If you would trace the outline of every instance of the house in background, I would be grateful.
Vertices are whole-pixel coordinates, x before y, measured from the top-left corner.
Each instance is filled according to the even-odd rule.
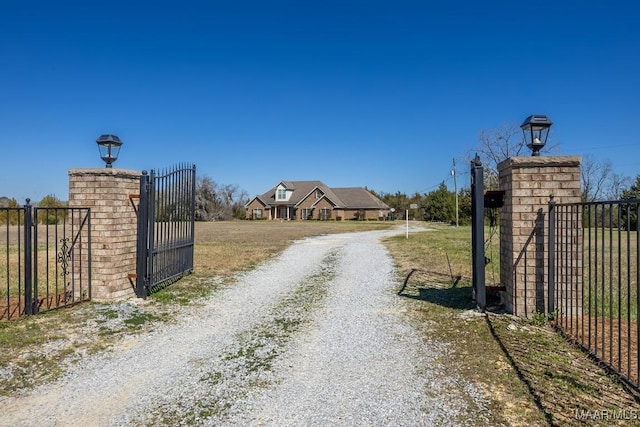
[[[390,207],[365,188],[330,188],[320,181],[281,181],[269,191],[252,199],[246,204],[246,219],[284,219],[291,220],[295,219],[312,220],[349,220],[353,219],[366,220],[382,220],[388,218],[390,211]]]

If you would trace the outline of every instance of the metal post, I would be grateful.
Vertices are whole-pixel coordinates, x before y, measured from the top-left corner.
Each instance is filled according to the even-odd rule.
[[[162,242],[163,236],[163,227],[156,226],[156,218],[158,214],[158,208],[161,206],[163,199],[157,200],[158,188],[162,189],[161,194],[164,193],[164,189],[166,182],[162,177],[162,171],[160,177],[153,168],[150,172],[147,188],[148,201],[147,203],[148,209],[146,213],[146,222],[145,226],[148,234],[147,247],[147,253],[146,264],[147,272],[145,276],[145,296],[149,289],[156,281],[155,273],[156,243],[158,241]]]
[[[25,299],[25,314],[30,315],[34,314],[33,293],[33,275],[32,277],[33,265],[32,254],[33,250],[32,229],[33,225],[32,218],[32,206],[30,203],[30,199],[27,198],[24,208],[24,261]]]
[[[148,195],[149,181],[149,177],[144,170],[140,178],[138,215],[137,222],[137,256],[136,279],[136,295],[142,298],[146,297],[146,280],[148,272],[148,267],[147,263],[148,257],[148,242],[149,238],[148,221],[148,209],[149,199]]]
[[[405,213],[406,229],[406,239],[410,238],[409,237],[409,219],[408,217],[409,211],[407,208]]]
[[[454,182],[455,202],[455,210],[456,224],[456,228],[460,227],[459,226],[459,208],[457,184],[457,173],[456,169],[455,158],[453,158],[453,168],[452,173]]]
[[[484,205],[483,182],[483,166],[477,153],[475,158],[471,163],[471,184],[472,206],[472,252],[473,284],[476,294],[476,303],[479,310],[484,312],[486,305],[485,270],[484,231]]]
[[[549,232],[548,261],[548,314],[553,315],[555,308],[555,203],[554,196],[550,194],[549,205],[549,216],[548,220],[549,222],[548,226]]]
[[[195,163],[192,167],[191,176],[190,209],[190,215],[189,219],[190,223],[190,231],[189,240],[191,244],[190,258],[189,265],[191,271],[193,271],[194,265],[194,254],[195,232],[195,206],[196,184],[197,179],[196,171],[196,167]]]

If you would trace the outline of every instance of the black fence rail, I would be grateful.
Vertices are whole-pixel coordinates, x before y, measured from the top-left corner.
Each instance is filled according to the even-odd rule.
[[[27,203],[24,207],[8,208],[0,208],[0,320],[9,320],[90,300],[91,296],[91,255],[90,210],[86,208],[48,208],[32,207],[27,199]]]
[[[157,172],[153,170],[148,174],[143,171],[140,182],[140,201],[138,213],[138,235],[136,285],[136,293],[138,297],[145,297],[154,290],[172,283],[193,271],[194,253],[196,165],[179,165],[171,169]]]
[[[555,325],[597,359],[635,388],[640,389],[640,354],[638,344],[640,340],[640,273],[638,267],[640,263],[640,237],[639,200],[629,200],[568,204],[555,204],[552,199],[549,210],[549,311],[554,314]]]

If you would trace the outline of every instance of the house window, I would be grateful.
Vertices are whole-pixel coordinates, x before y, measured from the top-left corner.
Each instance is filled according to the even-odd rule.
[[[276,195],[277,200],[286,200],[286,189],[282,188],[279,188],[277,191],[277,197]]]
[[[302,211],[302,219],[312,219],[312,209],[308,208],[303,208]]]
[[[320,219],[323,220],[327,220],[331,218],[331,210],[328,208],[322,208],[320,211]]]
[[[262,217],[262,209],[258,208],[254,209],[253,210],[253,218],[256,219],[261,219]]]

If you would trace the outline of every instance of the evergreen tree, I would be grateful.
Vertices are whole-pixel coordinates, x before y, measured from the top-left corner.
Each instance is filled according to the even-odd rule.
[[[425,200],[425,219],[433,221],[440,221],[444,222],[455,223],[455,194],[449,191],[443,181],[439,186],[438,189],[426,195]]]
[[[622,226],[631,230],[638,230],[638,204],[631,204],[628,210],[623,204],[621,207]],[[622,191],[621,200],[636,200],[640,199],[640,175],[637,175],[634,183],[627,189]]]

